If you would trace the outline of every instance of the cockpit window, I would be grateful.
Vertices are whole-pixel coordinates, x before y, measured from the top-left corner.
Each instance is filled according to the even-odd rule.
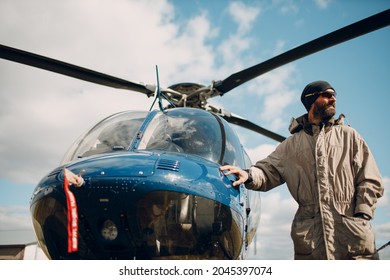
[[[76,141],[66,154],[62,162],[63,163],[87,156],[115,151],[126,150],[130,145],[133,139],[136,135],[148,112],[134,111],[128,111],[113,115],[101,121]]]
[[[221,128],[216,118],[211,114],[202,110],[194,109],[189,110],[178,108],[173,110],[158,113],[148,126],[139,145],[138,149],[156,149],[197,155],[215,162],[219,162],[221,156],[222,144]]]
[[[154,118],[143,133],[138,149],[155,149],[197,155],[214,162],[226,164],[243,165],[243,158],[241,146],[238,136],[225,120],[221,119],[210,113],[200,109],[175,108],[164,112],[158,112]]]
[[[225,141],[225,147],[222,162],[223,165],[227,164],[244,167],[245,165],[244,160],[244,156],[242,152],[243,150],[241,143],[238,136],[231,126],[223,119],[221,119],[221,122],[224,123]]]
[[[197,155],[214,162],[222,164],[229,164],[243,166],[243,158],[241,145],[238,137],[235,132],[226,121],[210,113],[200,109],[177,108],[164,111],[165,112],[158,111],[142,133],[142,137],[138,145],[137,149],[144,150],[160,150]],[[128,111],[113,115],[103,120],[96,125],[79,138],[72,146],[65,155],[62,164],[77,159],[99,154],[117,151],[127,150],[138,132],[149,112],[141,111]]]

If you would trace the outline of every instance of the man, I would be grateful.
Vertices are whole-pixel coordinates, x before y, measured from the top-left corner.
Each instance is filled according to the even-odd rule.
[[[326,81],[316,81],[307,85],[302,92],[301,100],[308,113],[292,121],[289,128],[292,135],[284,141],[266,158],[259,161],[248,170],[243,170],[237,167],[228,165],[220,167],[222,171],[226,171],[225,175],[234,174],[238,177],[233,185],[245,184],[246,188],[258,191],[268,191],[281,184],[286,183],[291,194],[299,206],[294,218],[291,229],[291,235],[294,245],[294,259],[379,259],[375,246],[375,238],[369,220],[373,218],[378,198],[383,195],[384,189],[381,177],[373,156],[364,140],[353,128],[343,125],[343,114],[336,120],[334,116],[336,112],[336,93],[332,86]]]

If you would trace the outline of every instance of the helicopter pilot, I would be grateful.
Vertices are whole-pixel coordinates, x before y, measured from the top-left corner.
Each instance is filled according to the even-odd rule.
[[[291,194],[298,204],[298,208],[291,227],[291,235],[294,245],[295,259],[379,259],[375,244],[374,233],[369,222],[374,216],[377,201],[383,194],[384,188],[380,173],[370,150],[363,138],[352,128],[343,124],[344,114],[337,119],[333,119],[336,112],[336,91],[327,81],[315,81],[305,86],[300,98],[308,113],[292,121],[289,129],[292,135],[281,143],[269,156],[262,160],[257,161],[250,169],[244,170],[238,167],[228,165],[220,167],[227,174],[235,174],[237,178],[233,185],[245,184],[246,188],[257,191],[268,191],[280,185],[286,183]]]

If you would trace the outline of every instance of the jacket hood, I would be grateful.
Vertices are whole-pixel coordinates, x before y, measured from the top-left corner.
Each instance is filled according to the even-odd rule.
[[[308,120],[308,114],[305,114],[297,118],[292,118],[288,129],[289,129],[290,133],[293,134],[298,132],[303,129],[304,129],[306,133],[312,135],[312,130],[313,124],[309,123]],[[329,127],[335,125],[343,125],[345,116],[344,114],[340,114],[339,118],[337,119],[331,118],[324,126]],[[323,123],[321,126],[324,125]]]

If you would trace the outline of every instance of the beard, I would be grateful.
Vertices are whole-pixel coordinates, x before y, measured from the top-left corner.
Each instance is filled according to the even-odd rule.
[[[319,103],[315,102],[314,104],[313,113],[314,117],[321,119],[323,123],[327,123],[336,113],[335,104],[335,102],[327,102]]]

